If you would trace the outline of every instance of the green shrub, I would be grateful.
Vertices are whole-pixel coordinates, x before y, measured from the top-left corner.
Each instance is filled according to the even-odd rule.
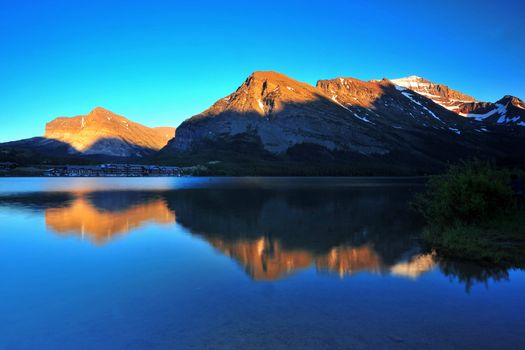
[[[512,194],[509,182],[510,175],[508,171],[496,169],[493,164],[481,161],[471,161],[452,166],[445,174],[433,177],[429,182],[427,191],[417,197],[414,203],[416,210],[422,214],[430,225],[441,227],[448,227],[460,224],[475,224],[485,222],[500,216],[512,205]]]
[[[525,212],[516,209],[510,184],[510,171],[496,169],[492,163],[477,161],[470,161],[453,166],[443,175],[433,177],[428,184],[427,190],[416,198],[413,204],[428,222],[422,236],[423,240],[433,249],[443,256],[509,267],[525,267]]]

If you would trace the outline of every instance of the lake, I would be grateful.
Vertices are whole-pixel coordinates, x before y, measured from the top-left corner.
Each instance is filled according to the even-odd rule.
[[[423,223],[408,207],[413,195],[423,189],[424,180],[416,178],[0,178],[0,349],[516,349],[525,347],[525,272],[451,261],[423,248],[419,239]]]

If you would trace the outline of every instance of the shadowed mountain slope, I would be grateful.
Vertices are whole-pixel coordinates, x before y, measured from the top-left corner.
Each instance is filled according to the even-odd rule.
[[[462,117],[421,94],[395,84],[387,80],[367,82],[351,78],[340,78],[319,81],[316,87],[300,82],[275,72],[255,72],[232,94],[218,101],[207,110],[183,122],[177,130],[177,135],[162,151],[163,156],[193,158],[204,161],[236,159],[236,163],[262,160],[272,163],[298,161],[318,169],[326,169],[332,166],[347,167],[344,173],[353,173],[349,169],[388,169],[395,173],[420,173],[438,171],[451,161],[475,156],[500,159],[509,157],[505,150],[488,139],[495,137],[485,133],[475,121]],[[460,93],[443,89],[448,96],[461,97]],[[511,136],[504,142],[513,143],[515,139]],[[242,153],[246,157],[240,162],[237,157]]]
[[[437,84],[423,78],[415,76],[404,78],[391,80],[397,86],[409,89],[432,100],[436,103],[462,116],[467,117],[479,122],[478,125],[492,127],[497,126],[512,127],[525,127],[525,103],[517,97],[507,95],[495,102],[484,102],[478,101],[472,97],[451,89],[445,85]],[[517,129],[522,132],[521,128]]]
[[[460,115],[468,117],[487,125],[496,126],[503,126],[509,128],[520,128],[518,130],[525,126],[525,103],[517,97],[508,95],[494,103],[488,102],[480,102],[464,103],[457,111]]]
[[[245,134],[259,141],[266,152],[277,154],[285,153],[290,147],[300,144],[315,144],[331,150],[345,149],[364,154],[383,154],[387,151],[379,140],[369,133],[369,129],[364,125],[366,122],[354,116],[341,106],[333,102],[321,91],[307,84],[297,81],[275,72],[255,72],[232,94],[218,101],[206,111],[181,123],[177,137],[167,146],[177,151],[188,151],[199,147],[203,142],[220,140],[220,138]]]

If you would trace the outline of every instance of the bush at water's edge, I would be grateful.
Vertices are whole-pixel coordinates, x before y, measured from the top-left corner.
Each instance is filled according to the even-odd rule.
[[[491,163],[480,161],[471,161],[452,166],[445,174],[433,177],[428,184],[427,190],[416,198],[413,205],[418,212],[423,215],[428,225],[422,237],[428,245],[443,255],[489,263],[520,267],[525,266],[525,209],[518,210],[512,195],[510,180],[511,171],[506,169],[498,169]],[[518,174],[523,180],[523,173]]]

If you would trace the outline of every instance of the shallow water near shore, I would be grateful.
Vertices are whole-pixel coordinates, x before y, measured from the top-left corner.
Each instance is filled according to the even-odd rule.
[[[419,237],[423,224],[407,205],[415,193],[423,189],[424,179],[416,178],[0,178],[0,349],[238,349],[518,349],[525,343],[525,272],[444,259],[420,246]]]

